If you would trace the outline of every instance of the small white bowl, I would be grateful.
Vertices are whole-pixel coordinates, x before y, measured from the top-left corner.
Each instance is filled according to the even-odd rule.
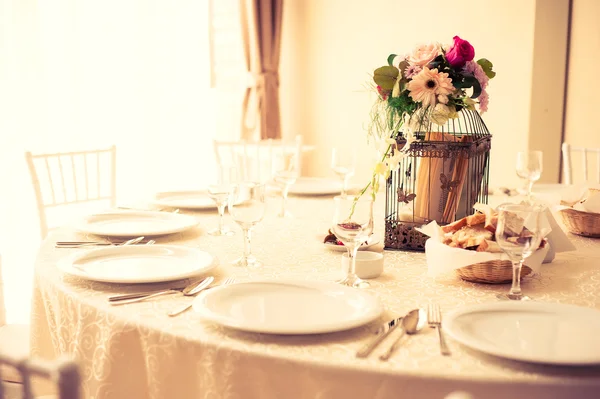
[[[359,278],[368,279],[376,278],[382,274],[384,266],[384,258],[382,253],[367,251],[358,251],[356,259],[356,274]],[[347,253],[342,254],[342,266],[345,273],[349,267],[349,258]]]

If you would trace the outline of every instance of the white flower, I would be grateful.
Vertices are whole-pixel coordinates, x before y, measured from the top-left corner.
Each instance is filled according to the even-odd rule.
[[[433,122],[439,125],[443,125],[447,123],[448,119],[450,118],[450,114],[451,112],[448,106],[444,105],[445,104],[438,103],[434,108],[432,112],[430,117]]]

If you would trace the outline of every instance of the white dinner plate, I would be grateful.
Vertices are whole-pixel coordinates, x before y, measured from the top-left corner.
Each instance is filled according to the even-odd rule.
[[[58,268],[65,273],[86,279],[95,281],[117,283],[148,283],[178,280],[204,274],[217,267],[218,263],[217,259],[208,253],[194,248],[170,245],[133,245],[131,246],[114,246],[94,249],[89,251],[79,252],[62,259],[58,263]]]
[[[358,250],[367,250],[376,245],[380,243],[380,237],[376,234],[372,234],[369,238],[366,243],[364,243],[360,246]],[[344,245],[339,245],[331,243],[322,243],[328,250],[340,252],[346,252],[347,250]],[[323,237],[321,241],[325,238]]]
[[[450,312],[444,317],[443,326],[448,335],[465,346],[493,355],[510,359],[528,362],[558,365],[585,365],[600,364],[600,310],[570,305],[529,301],[525,302],[518,302],[501,302],[468,306]]]
[[[273,281],[246,282],[223,286],[206,291],[194,300],[193,307],[202,316],[211,321],[232,328],[252,332],[293,335],[326,333],[351,329],[373,321],[381,315],[383,307],[380,301],[374,296],[364,291],[330,282],[293,280],[285,281]]]
[[[85,217],[81,222],[76,225],[76,228],[84,232],[102,236],[124,237],[151,236],[155,236],[169,234],[184,231],[198,225],[198,221],[191,216],[167,212],[143,211],[115,211],[95,214]]]
[[[302,177],[297,179],[295,183],[289,187],[289,194],[296,195],[312,196],[325,195],[338,195],[341,193],[342,185],[340,180],[314,177]]]
[[[158,193],[154,201],[153,201],[155,205],[174,208],[189,209],[196,209],[200,210],[205,209],[216,209],[216,204],[208,195],[206,191],[178,191],[176,192],[168,192]]]

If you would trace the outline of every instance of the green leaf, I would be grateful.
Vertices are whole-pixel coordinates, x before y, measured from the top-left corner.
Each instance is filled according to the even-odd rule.
[[[384,66],[375,70],[373,78],[376,84],[384,90],[392,90],[399,74],[399,70],[395,67],[391,66]]]
[[[479,97],[479,94],[480,96],[482,90],[481,86],[479,82],[476,78],[473,78],[472,86],[473,88],[473,93],[471,96],[472,99]]]
[[[493,68],[493,64],[488,60],[484,58],[482,58],[477,61],[477,62],[482,68],[485,73],[488,77],[488,78],[492,79],[497,74],[491,69]]]
[[[455,88],[460,89],[473,88],[473,93],[470,98],[478,98],[481,93],[482,89],[480,84],[478,80],[472,75],[465,75],[463,80],[452,81]]]
[[[395,58],[396,56],[397,58],[397,54],[390,54],[387,59],[387,61],[389,66],[393,66],[393,62]]]
[[[404,79],[404,73],[406,69],[409,65],[408,61],[404,60],[403,61],[399,63],[399,69],[401,73],[401,78]]]

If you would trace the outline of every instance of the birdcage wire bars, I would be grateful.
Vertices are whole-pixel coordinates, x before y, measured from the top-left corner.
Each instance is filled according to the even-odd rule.
[[[478,111],[464,109],[458,112],[458,118],[450,119],[443,125],[438,125],[431,122],[420,124],[420,128],[413,133],[417,140],[412,142],[405,158],[401,160],[398,170],[392,172],[386,182],[386,213],[384,242],[386,249],[398,249],[424,251],[427,236],[414,229],[435,220],[442,226],[472,213],[475,202],[487,203],[489,175],[489,159],[491,144],[491,135]],[[407,142],[402,132],[396,140],[398,150],[403,148]]]

